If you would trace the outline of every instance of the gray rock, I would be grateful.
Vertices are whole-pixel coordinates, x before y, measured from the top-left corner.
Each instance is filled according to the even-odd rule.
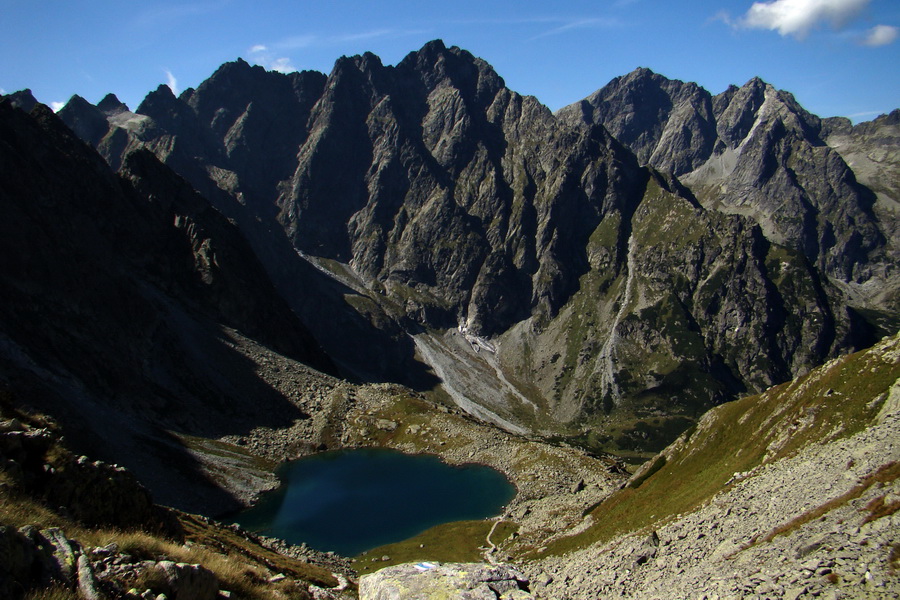
[[[12,527],[0,526],[0,579],[0,597],[12,597],[16,590],[26,587],[31,577],[31,568],[36,558],[36,550],[33,543],[24,535]]]
[[[78,555],[77,564],[78,586],[79,591],[85,600],[105,600],[105,596],[100,590],[90,562],[84,554]]]
[[[156,569],[163,577],[166,596],[172,600],[212,600],[218,595],[219,585],[218,580],[213,572],[200,565],[195,564],[175,563],[171,561],[162,561],[156,564]]]
[[[512,567],[479,563],[411,563],[387,568],[361,577],[359,583],[359,600],[417,600],[431,598],[458,598],[462,600],[495,600],[499,597],[511,600],[527,600],[535,598],[528,591],[528,580]]]

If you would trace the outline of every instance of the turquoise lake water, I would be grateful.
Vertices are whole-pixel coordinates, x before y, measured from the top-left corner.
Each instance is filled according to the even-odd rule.
[[[235,521],[248,530],[283,539],[293,544],[305,543],[312,548],[352,556],[381,545],[407,539],[435,525],[454,521],[486,518],[497,515],[515,495],[515,489],[501,472],[481,465],[449,466],[432,455],[408,455],[384,449],[362,449],[322,453],[286,464],[277,472],[283,484],[279,489],[265,495],[257,505],[236,516]]]

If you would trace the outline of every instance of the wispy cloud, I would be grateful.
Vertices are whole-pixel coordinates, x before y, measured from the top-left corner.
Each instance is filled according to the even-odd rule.
[[[861,119],[865,117],[876,117],[886,113],[883,111],[863,111],[865,112],[860,112],[848,115],[851,120],[857,120]]]
[[[575,18],[561,22],[557,26],[545,31],[530,38],[531,40],[563,34],[578,29],[608,29],[621,26],[621,21],[615,18],[597,17],[589,18]]]
[[[164,69],[165,74],[167,79],[166,84],[171,90],[176,97],[179,93],[178,83],[176,78],[170,70]]]
[[[1,87],[0,88],[0,95],[6,95],[7,93],[5,89]]]
[[[291,63],[290,57],[280,57],[275,54],[265,45],[259,43],[250,48],[248,57],[250,61],[272,71],[276,71],[282,73],[289,73],[297,70]]]
[[[394,29],[375,29],[375,30],[329,35],[322,35],[311,33],[294,35],[269,44],[256,44],[248,50],[248,59],[252,62],[268,69],[285,73],[298,70],[292,63],[290,54],[295,51],[316,47],[341,46],[351,42],[370,40],[396,38],[424,33],[426,30]]]
[[[888,45],[897,40],[900,35],[900,28],[894,26],[882,25],[877,25],[866,32],[866,34],[861,43],[864,45],[875,47]]]
[[[305,48],[321,44],[321,37],[313,34],[304,34],[302,35],[297,35],[286,38],[274,44],[274,47],[281,51],[286,51]]]
[[[784,37],[790,35],[800,40],[805,39],[812,30],[826,22],[836,29],[842,29],[868,6],[870,0],[772,0],[765,2],[754,2],[746,14],[734,24],[740,27],[774,30]]]
[[[218,0],[220,1],[196,2],[191,2],[148,8],[137,15],[133,22],[137,27],[148,28],[171,24],[189,17],[199,16],[219,10],[229,4],[230,0]]]
[[[470,26],[505,26],[528,25],[543,25],[550,28],[532,36],[529,40],[562,34],[577,29],[609,29],[623,26],[622,20],[614,17],[577,17],[543,16],[519,17],[510,16],[502,18],[484,18],[453,20],[446,22],[450,24]],[[639,0],[621,0],[625,5]]]
[[[51,101],[50,106],[54,113],[58,112],[64,107],[66,103],[64,102],[52,102]]]

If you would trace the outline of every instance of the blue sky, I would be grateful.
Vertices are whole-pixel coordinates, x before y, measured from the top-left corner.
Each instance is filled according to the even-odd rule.
[[[239,57],[268,68],[330,71],[337,57],[371,51],[391,65],[435,37],[466,49],[490,62],[512,90],[535,96],[553,110],[583,98],[612,79],[642,65],[671,78],[696,82],[716,94],[732,83],[739,85],[756,76],[793,93],[805,108],[821,116],[846,116],[863,121],[900,106],[900,0],[671,0],[543,1],[449,0],[440,2],[350,1],[201,0],[182,2],[83,0],[0,0],[0,89],[7,93],[28,87],[44,104],[61,103],[76,93],[95,103],[111,91],[134,110],[148,92],[167,82],[179,91],[199,84],[221,64]]]

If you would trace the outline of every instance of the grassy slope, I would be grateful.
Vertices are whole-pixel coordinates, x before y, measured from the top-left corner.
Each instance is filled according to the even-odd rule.
[[[610,539],[619,534],[644,528],[694,509],[728,486],[733,477],[737,474],[793,454],[808,444],[850,436],[866,427],[880,411],[891,387],[900,375],[900,335],[872,349],[841,358],[792,382],[774,387],[764,393],[725,404],[710,411],[697,426],[663,452],[627,486],[614,494],[591,512],[595,524],[581,534],[559,540],[547,550],[560,553]],[[893,349],[893,357],[876,349],[886,345]]]
[[[357,557],[356,569],[361,575],[373,572],[389,566],[411,562],[423,561],[456,562],[479,562],[483,560],[483,549],[487,547],[487,537],[493,525],[491,520],[453,522],[433,527],[414,537],[404,541],[375,548]],[[491,535],[491,540],[495,545],[506,539],[518,528],[512,522],[502,521]],[[388,560],[381,560],[386,556]]]

